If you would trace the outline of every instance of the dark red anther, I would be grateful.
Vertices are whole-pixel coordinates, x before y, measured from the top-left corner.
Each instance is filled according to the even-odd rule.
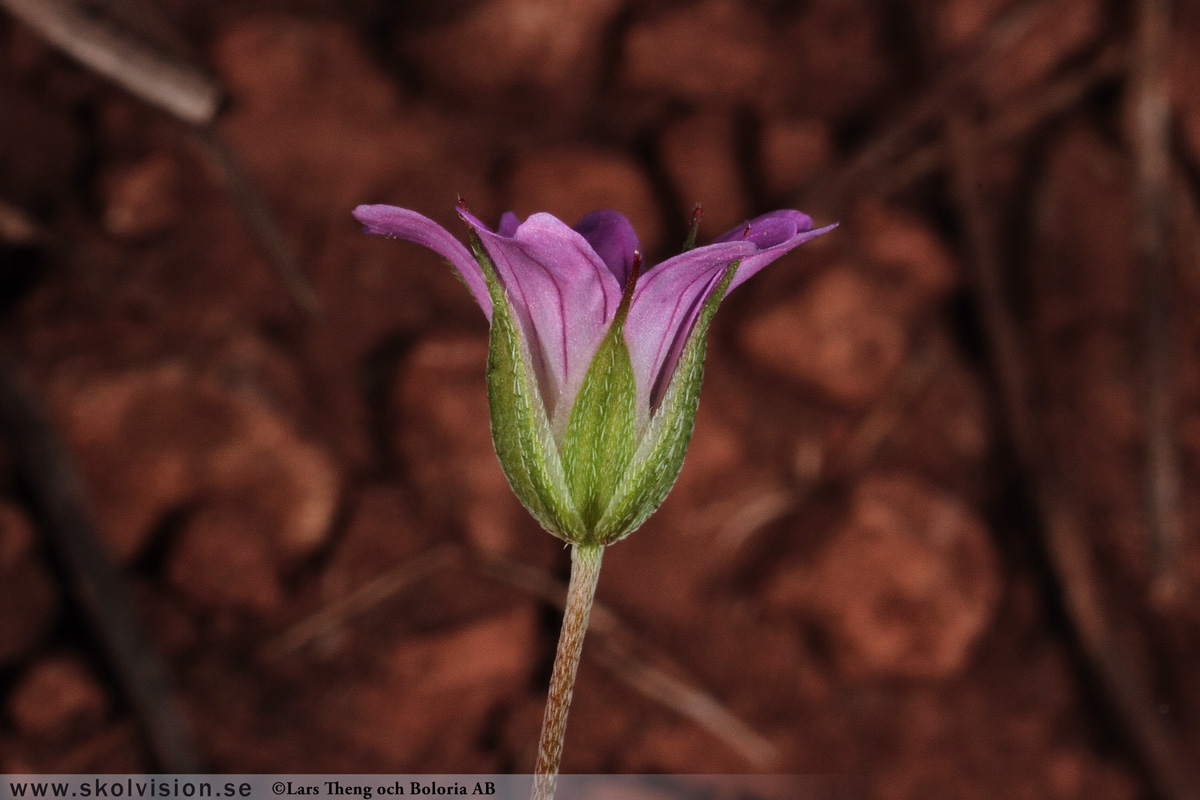
[[[749,222],[747,222],[741,238],[746,238],[750,235],[751,231],[751,226]]]
[[[468,208],[465,200],[461,194],[457,196],[457,206],[460,210],[464,212],[468,212]]]
[[[627,313],[632,301],[632,297],[637,281],[640,276],[643,260],[642,254],[640,250],[635,250],[633,256],[630,272],[626,282],[618,309],[618,314]]]

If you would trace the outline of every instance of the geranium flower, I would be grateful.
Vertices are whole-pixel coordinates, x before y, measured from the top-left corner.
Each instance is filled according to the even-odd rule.
[[[360,206],[354,213],[369,231],[419,243],[441,254],[456,268],[491,323],[487,376],[493,440],[506,477],[522,502],[547,530],[573,544],[571,577],[539,746],[531,800],[553,800],[568,711],[604,548],[637,528],[662,502],[679,473],[694,426],[709,322],[727,292],[788,251],[834,227],[813,230],[810,217],[795,211],[778,211],[756,218],[704,247],[693,248],[696,218],[686,252],[644,271],[638,239],[626,217],[613,211],[591,212],[572,228],[549,214],[537,213],[522,222],[509,212],[493,232],[459,205],[468,228],[470,249],[433,221],[415,212],[385,205]]]
[[[493,437],[502,466],[516,494],[547,530],[572,543],[605,545],[623,537],[640,525],[664,499],[679,472],[694,424],[709,321],[724,296],[780,256],[835,227],[814,228],[808,215],[786,209],[759,216],[706,246],[693,248],[644,270],[639,242],[628,219],[616,211],[593,211],[572,227],[544,212],[522,221],[507,212],[494,232],[460,206],[460,215],[469,227],[470,249],[435,222],[411,210],[383,205],[361,205],[353,213],[369,232],[416,242],[439,253],[456,268],[492,325],[488,375]]]

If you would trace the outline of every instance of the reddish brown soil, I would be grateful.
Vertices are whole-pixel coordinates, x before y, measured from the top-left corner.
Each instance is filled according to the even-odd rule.
[[[941,169],[897,188],[872,175],[839,206],[813,189],[901,118],[1014,1],[843,2],[463,0],[455,3],[174,2],[161,13],[229,91],[218,128],[262,192],[315,287],[324,311],[315,321],[300,313],[189,131],[78,66],[8,19],[0,22],[0,201],[37,224],[37,237],[0,236],[3,343],[37,391],[80,467],[105,546],[129,583],[137,611],[173,676],[205,763],[223,772],[522,772],[531,769],[559,616],[537,593],[464,562],[502,556],[564,579],[568,556],[512,498],[490,446],[484,379],[487,325],[468,294],[433,253],[359,232],[349,210],[366,201],[412,207],[457,231],[457,195],[480,217],[548,210],[570,221],[599,206],[625,211],[655,261],[678,247],[694,201],[706,207],[703,240],[760,212],[814,198],[805,210],[842,228],[783,259],[731,298],[716,320],[695,440],[677,486],[657,516],[606,554],[598,598],[619,620],[634,653],[717,700],[777,748],[774,761],[756,763],[717,734],[629,684],[632,667],[595,638],[585,650],[563,764],[568,772],[841,772],[863,774],[876,798],[1131,798],[1152,796],[1154,777],[1072,629],[1032,501],[1032,479],[1015,461],[966,268],[963,215]],[[1175,557],[1182,589],[1167,606],[1150,603],[1151,551],[1143,509],[1140,283],[1132,233],[1133,171],[1118,74],[987,156],[984,179],[1003,240],[1047,441],[1087,523],[1098,578],[1128,657],[1152,678],[1158,716],[1183,752],[1200,752],[1200,537],[1200,368],[1200,274],[1183,239],[1174,288],[1177,410],[1188,538]],[[27,503],[26,489],[6,455],[0,482],[0,771],[148,770],[159,766]],[[1131,22],[1098,0],[1072,0],[978,77],[957,102],[983,120],[1027,105],[1029,95],[1127,35]],[[1172,69],[1183,192],[1193,204],[1200,153],[1199,17],[1184,13]],[[404,583],[349,612],[340,601],[388,574]],[[1194,237],[1195,209],[1181,207],[1179,228]],[[915,144],[939,144],[935,124]]]

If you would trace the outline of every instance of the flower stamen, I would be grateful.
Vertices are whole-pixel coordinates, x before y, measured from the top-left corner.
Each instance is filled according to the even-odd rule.
[[[633,258],[630,272],[624,288],[623,293],[616,314],[619,319],[623,321],[628,312],[633,296],[634,290],[642,268],[643,258],[640,250],[635,250],[633,254]]]

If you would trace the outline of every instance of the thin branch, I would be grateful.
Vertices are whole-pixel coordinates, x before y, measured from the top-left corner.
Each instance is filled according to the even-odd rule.
[[[240,214],[245,220],[297,306],[311,318],[320,315],[320,302],[268,207],[247,174],[240,160],[217,133],[214,125],[222,95],[220,87],[197,68],[139,34],[85,12],[75,0],[0,0],[0,4],[46,39],[98,73],[107,76],[152,105],[170,113],[192,126],[201,148],[219,172]],[[139,9],[125,9],[126,15]]]
[[[138,37],[88,13],[74,0],[0,0],[0,5],[49,41],[93,70],[108,77],[145,101],[193,125],[207,125],[215,119],[221,99],[221,90],[213,80],[191,65],[182,63]]]
[[[325,606],[319,611],[287,629],[284,633],[268,642],[262,649],[262,656],[268,661],[280,661],[321,640],[331,636],[344,628],[351,620],[372,610],[388,599],[433,573],[443,570],[461,561],[461,551],[454,545],[442,545],[419,555],[410,561],[371,580],[347,596]]]
[[[396,569],[379,576],[345,598],[335,602],[297,624],[262,648],[264,657],[274,660],[289,656],[334,633],[404,589],[441,569],[470,566],[493,579],[533,596],[563,611],[568,587],[542,570],[508,558],[467,553],[452,544],[432,549]],[[588,653],[629,686],[702,726],[757,768],[765,768],[775,761],[776,750],[773,745],[709,694],[671,673],[682,673],[679,668],[665,669],[636,654],[646,650],[611,609],[597,602],[592,607],[590,625],[592,640]],[[654,661],[666,663],[665,657],[655,656]]]
[[[1100,84],[1122,74],[1129,61],[1124,47],[1113,45],[1106,48],[1091,62],[1033,90],[1022,99],[1007,107],[993,119],[982,125],[978,135],[982,149],[990,150],[1012,142],[1027,134],[1049,119],[1062,114],[1075,106]],[[949,155],[946,143],[940,140],[917,149],[902,160],[880,172],[876,181],[869,188],[885,196],[903,191],[917,182],[947,166]]]
[[[799,207],[817,206],[835,210],[859,192],[863,186],[874,185],[880,174],[899,158],[921,130],[937,124],[955,103],[963,91],[994,65],[999,58],[1025,40],[1045,19],[1047,15],[1063,4],[1063,0],[1023,0],[1004,11],[988,29],[982,41],[970,43],[959,52],[918,99],[892,124],[872,140],[834,174],[808,192]]]
[[[600,603],[594,603],[591,614],[591,629],[595,638],[595,648],[591,650],[614,675],[633,688],[700,725],[756,766],[763,769],[776,759],[776,747],[709,694],[670,673],[682,671],[660,668],[637,654],[636,638],[613,611]],[[487,575],[536,596],[560,609],[565,608],[567,586],[545,572],[525,564],[501,557],[483,557],[476,564]]]
[[[310,317],[317,317],[321,312],[320,302],[312,285],[304,274],[292,250],[277,223],[269,207],[255,187],[237,156],[212,126],[202,126],[195,129],[196,139],[206,155],[219,171],[236,206],[264,250],[276,272],[283,281],[294,302]]]
[[[1169,603],[1179,592],[1178,558],[1184,536],[1181,503],[1182,480],[1179,448],[1175,428],[1175,401],[1173,388],[1172,311],[1170,300],[1171,274],[1171,217],[1170,102],[1167,70],[1171,47],[1171,3],[1167,0],[1139,0],[1134,58],[1132,62],[1131,135],[1136,164],[1136,223],[1138,255],[1144,278],[1143,332],[1146,428],[1145,457],[1146,503],[1150,534],[1153,578],[1151,596],[1160,603]]]
[[[758,531],[802,507],[821,486],[841,478],[852,477],[867,467],[900,426],[944,363],[944,355],[932,342],[924,342],[910,354],[883,394],[866,410],[840,446],[820,463],[818,468],[795,488],[758,490],[743,496],[718,501],[699,508],[692,516],[691,523],[717,552],[729,557],[738,552]]]
[[[826,467],[824,473],[827,478],[849,476],[859,472],[869,464],[888,440],[903,424],[906,417],[931,383],[940,368],[945,365],[946,353],[930,340],[919,346],[909,357],[889,385],[888,392],[869,408]]]
[[[1136,751],[1148,769],[1154,787],[1165,800],[1198,800],[1196,784],[1172,737],[1157,714],[1147,679],[1125,654],[1108,621],[1091,563],[1091,548],[1076,512],[1072,508],[1070,487],[1041,443],[1047,440],[1031,410],[1030,383],[1020,331],[1007,305],[1002,286],[1002,268],[991,214],[980,191],[981,177],[978,169],[981,152],[978,135],[963,117],[955,115],[947,120],[947,140],[951,150],[953,191],[965,221],[968,260],[1011,440],[1016,456],[1031,478],[1031,488],[1044,530],[1052,566],[1063,593],[1064,605],[1089,663],[1103,686]]]
[[[143,728],[159,767],[165,772],[194,773],[202,771],[201,760],[192,741],[166,669],[135,616],[120,577],[99,540],[78,475],[67,450],[52,427],[36,398],[16,373],[16,369],[7,356],[0,356],[0,423],[7,431],[18,469],[28,487],[42,528],[57,552],[71,580],[75,596],[92,624],[123,690]]]
[[[802,503],[807,495],[803,488],[799,491],[783,488],[759,488],[735,497],[700,506],[693,510],[690,516],[698,536],[709,543],[716,553],[729,556],[740,551],[754,535],[768,526],[790,514]]]

